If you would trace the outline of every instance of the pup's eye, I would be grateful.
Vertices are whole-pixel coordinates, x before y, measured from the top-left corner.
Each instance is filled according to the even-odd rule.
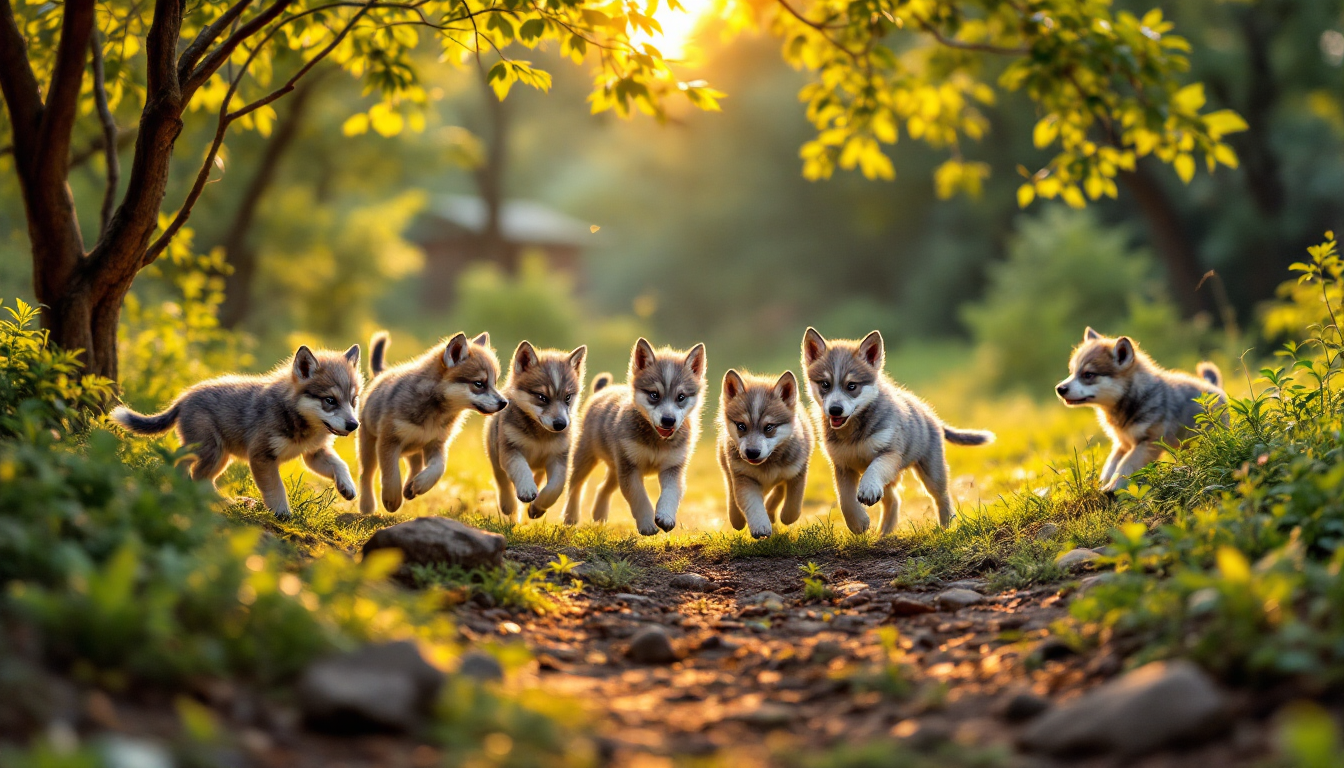
[[[472,383],[476,389],[485,389],[487,383],[483,380],[477,380]]]
[[[817,383],[822,392],[825,392],[829,390],[831,385],[828,381],[822,381]]]
[[[773,434],[777,426],[773,424],[768,424],[764,426],[764,433],[768,436]]]
[[[564,400],[567,405],[570,404],[573,396],[572,393],[570,394],[566,394]]]
[[[657,403],[661,397],[657,391],[647,391],[648,400],[652,403]]]
[[[743,433],[744,434],[747,430],[747,426],[743,423],[737,421],[736,426],[739,433]]]
[[[338,404],[336,398],[329,396],[323,398],[323,403],[328,407],[334,407]]]
[[[848,391],[855,391],[857,388],[857,383],[851,382],[846,387]]]
[[[538,394],[535,396],[539,399],[540,404],[545,405],[549,404],[550,400],[546,395],[542,394]]]
[[[1096,374],[1092,372],[1085,372],[1079,377],[1085,382],[1092,382],[1096,378]]]
[[[677,402],[680,403],[685,401],[687,396],[684,394],[678,394],[677,397]]]

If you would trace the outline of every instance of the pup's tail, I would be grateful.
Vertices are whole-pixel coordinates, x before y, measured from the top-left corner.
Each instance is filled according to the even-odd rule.
[[[1212,362],[1205,361],[1198,364],[1196,370],[1199,375],[1208,382],[1219,389],[1223,389],[1223,378],[1220,369]]]
[[[984,445],[995,441],[995,433],[984,430],[975,430],[959,429],[944,425],[943,434],[946,441],[955,445],[972,446]]]
[[[593,379],[590,388],[590,393],[596,393],[608,386],[613,382],[614,378],[612,374],[608,372],[603,372],[596,375]]]
[[[129,431],[142,435],[154,435],[162,433],[170,429],[178,420],[181,406],[175,402],[171,407],[162,413],[151,415],[143,415],[123,406],[116,407],[110,414],[110,418]]]
[[[372,336],[370,344],[370,366],[372,374],[375,377],[381,374],[385,368],[385,356],[386,350],[389,340],[389,334],[385,331],[379,331]]]

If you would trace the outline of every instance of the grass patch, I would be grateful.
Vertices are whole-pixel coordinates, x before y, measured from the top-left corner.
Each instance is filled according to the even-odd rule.
[[[645,573],[644,569],[623,558],[608,558],[598,557],[586,563],[582,572],[582,578],[593,586],[610,591],[627,590]]]
[[[478,601],[489,607],[497,607],[543,614],[554,611],[557,598],[576,592],[579,587],[572,581],[567,585],[551,581],[548,577],[560,575],[564,570],[530,568],[525,570],[520,564],[506,561],[502,567],[465,569],[460,566],[437,563],[430,565],[415,564],[411,566],[411,575],[418,587],[425,588],[438,588],[454,594],[449,597],[453,602]]]

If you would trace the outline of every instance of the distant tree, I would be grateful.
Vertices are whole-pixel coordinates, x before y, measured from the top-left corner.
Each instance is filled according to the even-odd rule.
[[[268,132],[275,120],[274,103],[288,94],[324,59],[359,77],[382,99],[346,122],[347,133],[373,130],[388,136],[421,122],[425,98],[411,54],[425,36],[436,41],[448,58],[479,66],[487,53],[494,61],[485,76],[499,99],[517,82],[546,90],[550,75],[508,55],[511,46],[555,41],[570,59],[594,64],[593,111],[642,112],[661,118],[666,97],[680,93],[702,109],[717,109],[717,93],[703,83],[679,83],[654,45],[632,43],[633,36],[655,32],[659,4],[608,0],[210,0],[195,3],[68,0],[61,5],[0,2],[0,85],[8,110],[8,123],[0,127],[0,147],[7,134],[25,205],[37,299],[51,309],[41,316],[58,345],[83,349],[86,370],[116,379],[116,328],[124,298],[138,272],[161,255],[188,220],[210,179],[231,126]],[[934,176],[940,195],[977,190],[989,169],[961,156],[961,139],[983,136],[988,122],[976,105],[991,103],[997,90],[1024,90],[1043,112],[1035,134],[1037,146],[1059,148],[1046,166],[1028,176],[1018,192],[1020,203],[1059,196],[1073,206],[1116,192],[1115,176],[1151,153],[1188,181],[1200,156],[1212,166],[1236,164],[1235,154],[1220,138],[1245,126],[1233,112],[1203,113],[1203,88],[1178,83],[1188,46],[1155,9],[1142,17],[1113,12],[1106,0],[817,0],[806,8],[779,1],[735,4],[736,22],[764,25],[784,39],[785,60],[816,73],[802,93],[819,135],[803,147],[804,175],[815,179],[855,167],[871,178],[891,178],[895,171],[881,145],[895,143],[901,131],[952,153]],[[87,120],[100,128],[108,173],[102,220],[89,248],[67,183],[75,124]],[[189,111],[215,111],[215,131],[188,192],[170,216],[160,216],[177,140]],[[138,113],[133,157],[124,183],[119,172],[117,112]]]

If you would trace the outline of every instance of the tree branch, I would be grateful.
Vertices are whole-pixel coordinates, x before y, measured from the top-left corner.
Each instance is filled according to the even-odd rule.
[[[43,105],[40,89],[28,59],[26,42],[18,26],[9,0],[0,0],[0,88],[9,111],[13,135],[13,147],[16,158],[31,156],[29,152],[36,140],[36,131]]]
[[[42,111],[34,169],[40,174],[46,173],[59,174],[59,178],[65,178],[73,129],[95,17],[93,0],[68,0],[65,5],[60,39],[46,103]]]
[[[272,4],[240,26],[216,48],[203,58],[199,65],[193,68],[189,76],[182,81],[184,94],[188,98],[212,76],[231,56],[238,46],[257,34],[278,17],[292,4],[293,0],[276,0]]]
[[[968,42],[946,37],[933,25],[921,17],[915,16],[922,30],[929,34],[937,42],[946,47],[969,51],[1002,55],[1018,56],[1028,54],[1031,50],[1025,47],[1009,48],[994,45]]]
[[[192,71],[209,46],[215,42],[225,29],[232,25],[251,4],[253,0],[240,0],[231,6],[214,22],[204,27],[182,53],[178,60],[178,82],[184,82],[188,80]]]
[[[111,218],[115,203],[120,174],[117,141],[118,129],[107,99],[102,47],[96,30],[91,36],[90,41],[93,75],[93,93],[97,109],[103,128],[106,171],[105,189],[101,209],[99,235],[105,233]]]
[[[220,106],[216,133],[192,187],[179,210],[163,233],[147,249],[141,263],[141,268],[150,264],[160,256],[190,216],[191,212],[208,182],[211,168],[232,122],[280,98],[294,89],[296,83],[338,46],[370,10],[377,5],[377,0],[368,0],[350,19],[333,40],[304,65],[282,86],[266,96],[234,111],[229,111],[229,107],[250,65],[268,41],[288,20],[271,29],[261,43],[251,53],[234,78]],[[276,0],[286,3],[290,0]]]

